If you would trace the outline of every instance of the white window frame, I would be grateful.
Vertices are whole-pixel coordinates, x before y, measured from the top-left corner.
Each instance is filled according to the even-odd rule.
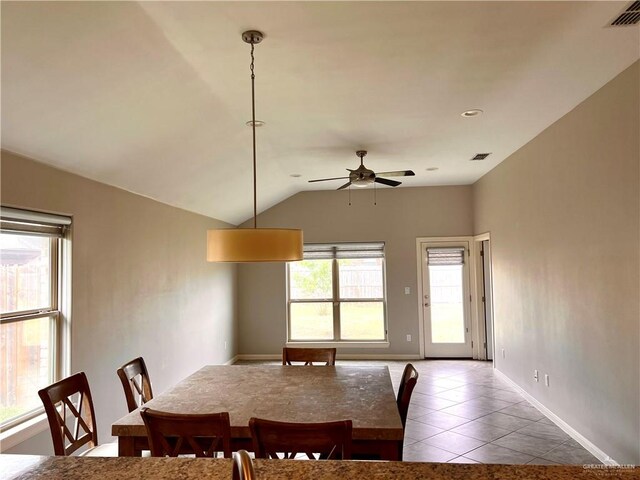
[[[384,242],[361,242],[343,243],[319,244],[305,244],[305,249],[316,247],[333,248],[332,267],[332,298],[309,299],[293,300],[290,294],[290,264],[287,262],[286,275],[286,299],[287,303],[286,346],[327,347],[335,346],[361,348],[375,347],[380,348],[389,348],[388,333],[387,297],[386,278],[386,259]],[[347,256],[339,258],[336,255],[336,249],[345,247],[357,249],[357,245],[381,245],[382,257],[383,298],[340,298],[340,292],[338,260],[351,258]],[[340,338],[340,306],[342,302],[346,303],[365,302],[382,302],[383,306],[384,335],[383,339],[344,340]],[[291,305],[295,303],[322,303],[320,302],[332,303],[333,331],[333,340],[294,340],[290,338],[291,326]],[[354,259],[363,258],[356,255]],[[313,258],[304,258],[308,260],[313,260]]]
[[[68,375],[70,370],[70,343],[71,267],[71,218],[68,217],[12,208],[2,206],[0,210],[0,219],[2,223],[2,233],[8,233],[42,235],[49,237],[51,242],[51,298],[50,307],[12,312],[0,314],[0,323],[5,324],[41,318],[51,318],[51,351],[49,379],[53,383]],[[0,440],[3,451],[16,445],[47,428],[47,424],[43,406],[39,406],[7,421],[0,426]]]

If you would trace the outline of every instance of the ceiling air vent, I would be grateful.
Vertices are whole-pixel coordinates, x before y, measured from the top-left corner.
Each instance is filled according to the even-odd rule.
[[[473,161],[478,161],[486,159],[491,153],[478,153],[470,160]]]
[[[635,25],[640,22],[640,1],[634,1],[616,18],[611,22],[610,26],[622,26]]]

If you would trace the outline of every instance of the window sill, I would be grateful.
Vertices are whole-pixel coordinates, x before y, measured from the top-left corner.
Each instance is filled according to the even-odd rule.
[[[0,451],[3,452],[23,442],[48,429],[48,424],[46,414],[44,413],[0,433]]]
[[[331,348],[335,347],[338,348],[389,348],[390,344],[388,341],[353,342],[346,341],[334,342],[331,341],[327,342],[317,342],[295,341],[290,341],[286,343],[286,347]]]

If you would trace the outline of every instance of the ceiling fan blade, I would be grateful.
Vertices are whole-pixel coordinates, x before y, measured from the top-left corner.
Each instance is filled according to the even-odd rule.
[[[379,183],[394,187],[399,185],[403,182],[377,177],[377,175],[374,181],[377,183]]]
[[[338,177],[319,179],[309,180],[308,182],[310,183],[317,182],[334,180],[341,179],[348,179],[349,177],[347,176],[345,177]]]
[[[350,186],[351,185],[351,181],[348,182],[337,189],[337,190],[341,190]]]
[[[400,171],[380,172],[375,175],[385,176],[383,177],[404,176],[415,176],[415,173],[411,170],[402,170],[404,171]]]

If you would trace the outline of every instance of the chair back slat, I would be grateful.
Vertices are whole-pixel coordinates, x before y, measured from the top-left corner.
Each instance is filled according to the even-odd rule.
[[[118,376],[122,384],[124,391],[128,409],[130,413],[144,404],[153,398],[150,378],[143,358],[139,357],[132,360],[121,367],[117,371]]]
[[[292,362],[297,362],[304,363],[304,365],[314,365],[314,362],[324,362],[325,366],[334,366],[336,358],[336,348],[303,348],[283,347],[282,365],[292,365]]]
[[[228,412],[205,414],[177,414],[158,411],[143,407],[140,412],[146,427],[152,457],[162,457],[166,456],[175,457],[180,454],[191,453],[198,457],[211,457],[216,455],[219,451],[223,452],[225,458],[231,458],[231,440],[230,421]]]
[[[309,459],[351,459],[352,453],[352,421],[348,420],[320,423],[297,423],[279,422],[256,418],[250,418],[249,425],[252,435],[256,458],[295,458],[298,453],[305,453]]]
[[[80,372],[57,382],[39,391],[38,394],[43,403],[51,432],[55,455],[69,455],[87,444],[91,447],[96,447],[98,443],[94,409],[91,394],[85,372]],[[68,421],[74,421],[73,432],[69,428]]]

